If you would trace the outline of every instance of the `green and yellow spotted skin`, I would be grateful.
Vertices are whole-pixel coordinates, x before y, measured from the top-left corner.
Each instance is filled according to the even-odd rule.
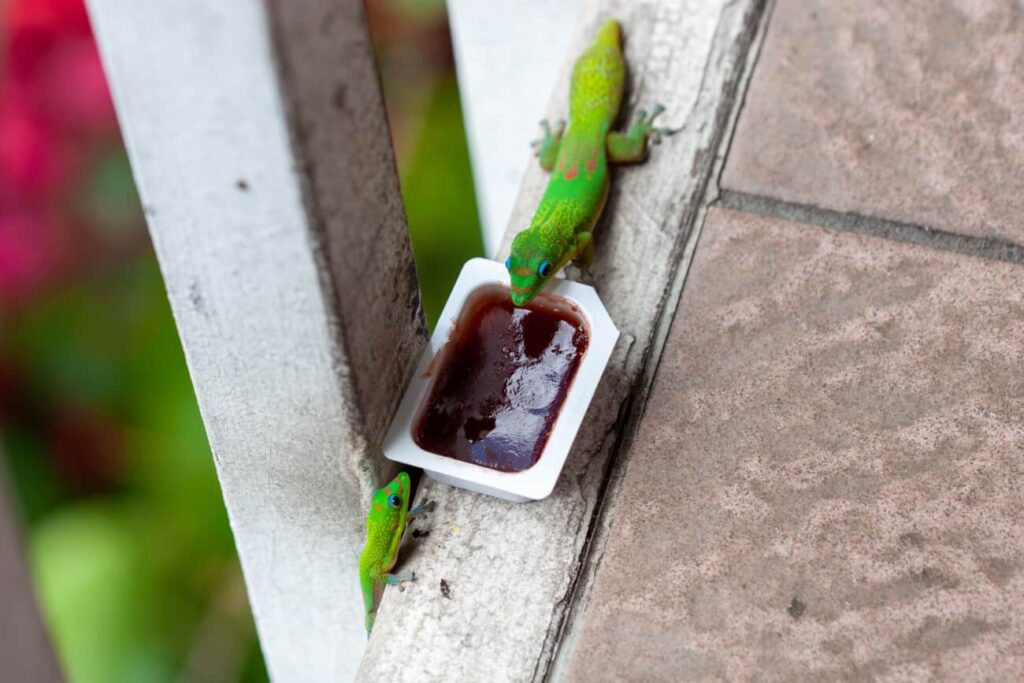
[[[360,580],[365,606],[365,624],[368,636],[372,628],[377,606],[385,584],[395,585],[405,580],[412,580],[412,576],[396,575],[390,573],[397,559],[398,548],[407,524],[410,489],[410,477],[402,471],[390,483],[374,492],[367,520],[367,540],[361,555],[359,567]]]
[[[610,131],[622,101],[626,75],[618,22],[610,20],[602,25],[594,42],[577,60],[572,73],[568,128],[561,124],[554,131],[543,121],[544,138],[537,143],[540,163],[552,176],[529,227],[515,236],[506,266],[510,274],[512,300],[517,307],[526,304],[543,288],[550,278],[572,259],[589,263],[592,253],[592,231],[603,210],[609,187],[608,161],[619,163],[642,161],[646,155],[648,139],[658,140],[668,130],[653,127],[653,120],[663,109],[657,106],[649,116],[641,110],[627,134]]]

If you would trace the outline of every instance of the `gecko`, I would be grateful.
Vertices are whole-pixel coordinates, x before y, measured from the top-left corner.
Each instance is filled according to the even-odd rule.
[[[526,305],[544,287],[551,277],[572,259],[588,266],[593,258],[592,231],[603,210],[609,191],[609,163],[641,162],[647,157],[648,140],[658,144],[662,135],[672,134],[671,129],[654,127],[654,119],[665,110],[661,105],[655,106],[650,113],[640,109],[626,134],[610,130],[619,113],[626,79],[626,66],[621,47],[620,24],[610,19],[602,25],[594,42],[575,62],[571,79],[568,128],[562,121],[553,129],[546,120],[541,122],[543,138],[533,143],[542,169],[553,173],[529,227],[515,235],[505,266],[510,275],[512,301],[517,306]]]
[[[412,572],[390,573],[397,559],[399,545],[409,520],[433,509],[434,504],[431,500],[409,511],[411,487],[409,475],[401,471],[393,480],[373,494],[367,519],[367,539],[359,561],[359,577],[365,605],[365,626],[368,638],[371,633],[376,612],[385,585],[396,585],[415,580]]]

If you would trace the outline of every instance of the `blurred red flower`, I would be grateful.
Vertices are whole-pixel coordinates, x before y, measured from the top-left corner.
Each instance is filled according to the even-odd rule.
[[[73,264],[67,262],[74,251],[65,246],[82,241],[82,230],[92,231],[85,221],[75,214],[71,197],[85,181],[98,147],[119,145],[113,107],[82,0],[9,0],[3,8],[2,28],[3,58],[0,74],[0,305],[23,299]]]
[[[56,180],[53,167],[52,134],[38,117],[34,116],[23,92],[16,88],[6,87],[0,98],[0,189],[0,199],[4,200],[4,209],[10,204],[23,203],[37,197],[43,197]]]
[[[34,288],[42,284],[48,274],[52,273],[63,255],[60,230],[45,216],[35,212],[16,213],[12,211],[0,210],[0,295],[14,299],[27,297]]]

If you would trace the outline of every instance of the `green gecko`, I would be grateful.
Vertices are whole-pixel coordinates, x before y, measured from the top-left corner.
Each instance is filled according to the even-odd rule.
[[[365,626],[369,637],[374,621],[377,606],[385,585],[397,585],[414,580],[415,576],[410,571],[397,574],[390,573],[396,562],[399,545],[409,520],[434,508],[433,502],[425,503],[409,511],[411,484],[407,473],[401,471],[389,484],[377,490],[373,495],[367,521],[367,540],[360,558],[359,569],[360,582],[365,604]]]
[[[595,41],[577,60],[572,73],[568,129],[562,121],[553,132],[547,121],[541,121],[544,138],[534,143],[542,169],[554,172],[529,227],[516,235],[505,265],[510,274],[512,300],[517,307],[526,304],[543,288],[550,278],[572,259],[589,265],[593,255],[592,231],[604,207],[609,189],[608,163],[640,162],[646,157],[648,139],[659,143],[661,135],[672,133],[667,129],[654,127],[653,120],[665,109],[658,105],[649,114],[641,110],[626,134],[611,131],[611,126],[618,115],[625,85],[626,67],[621,47],[619,23],[611,19],[602,25]]]

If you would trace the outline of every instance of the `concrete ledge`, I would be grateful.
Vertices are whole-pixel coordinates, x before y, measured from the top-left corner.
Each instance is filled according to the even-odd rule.
[[[622,426],[620,420],[650,354],[656,326],[675,277],[692,221],[704,192],[754,26],[763,4],[757,0],[667,1],[637,4],[604,0],[590,5],[574,42],[573,56],[591,39],[600,21],[613,16],[623,24],[631,87],[623,119],[658,102],[668,109],[663,124],[683,129],[654,150],[646,165],[615,170],[606,216],[596,234],[597,249],[592,281],[623,334],[556,491],[544,502],[518,505],[425,481],[418,497],[437,500],[437,511],[416,526],[431,530],[404,549],[401,569],[415,571],[418,581],[404,590],[387,589],[358,677],[362,681],[482,680],[491,681],[541,680],[546,675],[571,598],[597,506]],[[506,239],[526,225],[548,178],[532,163],[522,186]],[[569,63],[564,66],[548,115],[566,116]]]
[[[838,2],[827,0],[779,0],[773,15],[756,73],[750,84],[722,182],[726,190],[903,223],[926,225],[946,232],[1021,244],[1024,240],[1024,166],[1024,112],[1019,105],[1024,97],[1024,45],[1019,2],[980,3],[969,0],[929,0]]]
[[[642,422],[630,448],[616,498],[602,513],[610,532],[574,639],[560,650],[561,681],[1021,680],[1024,675],[1024,591],[1021,475],[1024,461],[1024,268],[1016,265],[715,208],[708,215]]]

